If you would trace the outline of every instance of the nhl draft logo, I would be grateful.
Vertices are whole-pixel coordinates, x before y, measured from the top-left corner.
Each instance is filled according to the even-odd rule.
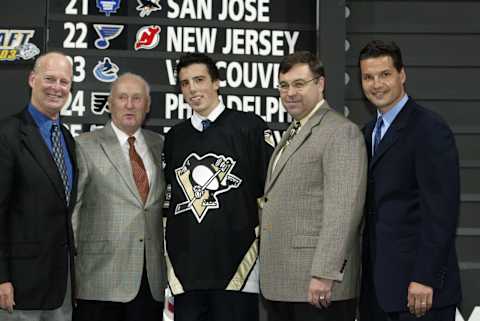
[[[123,30],[124,26],[122,25],[95,24],[93,24],[93,26],[99,37],[99,38],[95,40],[94,44],[96,48],[101,49],[107,49],[110,45],[110,41],[120,35],[120,34]]]
[[[156,25],[152,25],[150,26],[145,26],[141,28],[137,32],[136,37],[136,41],[134,47],[135,50],[144,49],[152,49],[156,47],[159,43],[160,38],[159,34],[161,30],[160,26]]]
[[[35,44],[30,42],[33,37],[35,33],[35,30],[29,29],[25,30],[15,29],[0,29],[0,61],[12,61],[20,59],[29,60],[40,54],[40,50]]]
[[[111,82],[115,81],[118,77],[119,67],[114,63],[113,63],[109,57],[104,57],[103,61],[99,61],[93,70],[93,73],[96,79],[103,82]]]
[[[242,181],[241,179],[231,173],[236,163],[232,158],[210,153],[200,157],[196,153],[192,153],[187,158],[181,167],[175,170],[176,178],[182,189],[187,200],[178,204],[175,209],[175,215],[191,210],[199,224],[201,223],[209,209],[216,209],[220,207],[219,201],[217,197],[219,194],[224,193],[233,188],[238,188]]]
[[[108,92],[91,92],[91,110],[93,114],[98,115],[102,115],[106,112],[108,113],[110,112],[108,104],[108,100],[109,94]]]
[[[114,13],[118,12],[117,11],[120,7],[121,0],[96,0],[96,6],[99,10],[100,12],[105,14],[106,16],[110,16],[110,14]]]
[[[139,16],[143,18],[144,17],[149,16],[152,12],[161,10],[162,8],[160,4],[160,0],[137,0],[138,5],[136,8],[137,11],[139,11]]]

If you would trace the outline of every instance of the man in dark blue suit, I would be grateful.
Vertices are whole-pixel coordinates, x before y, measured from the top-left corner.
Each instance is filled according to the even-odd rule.
[[[365,96],[377,109],[376,117],[363,128],[369,155],[366,222],[364,234],[363,271],[360,310],[362,321],[416,320],[443,321],[454,321],[457,304],[462,300],[456,251],[454,242],[459,210],[459,175],[458,154],[453,134],[445,122],[436,114],[418,105],[405,91],[406,74],[404,69],[400,50],[395,43],[388,43],[381,41],[371,41],[361,50],[359,60],[362,86]]]
[[[76,166],[74,141],[67,129],[63,127],[59,117],[60,111],[67,101],[70,92],[72,80],[72,64],[64,54],[54,52],[40,56],[37,60],[28,81],[32,91],[30,102],[26,108],[17,114],[0,120],[0,321],[20,320],[25,321],[70,321],[72,308],[73,262],[74,243],[71,217],[76,197]]]

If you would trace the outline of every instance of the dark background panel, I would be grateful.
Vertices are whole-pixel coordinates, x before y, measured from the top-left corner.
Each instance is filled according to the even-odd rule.
[[[480,33],[454,34],[403,34],[376,33],[372,34],[358,33],[360,34],[352,33],[346,38],[352,48],[361,48],[364,44],[373,39],[380,39],[388,41],[395,41],[402,49],[402,54],[404,62],[408,67],[421,66],[435,66],[440,67],[445,66],[449,67],[453,65],[461,67],[476,67],[480,66],[480,61],[478,58],[480,55]],[[347,66],[355,66],[358,64],[358,58],[359,50],[350,50],[347,54]]]
[[[464,320],[468,320],[475,306],[479,306],[480,252],[480,175],[480,92],[477,87],[480,74],[478,57],[480,53],[480,21],[478,17],[480,1],[371,1],[346,1],[349,14],[346,20],[346,78],[348,82],[345,88],[346,104],[349,110],[351,119],[362,125],[373,118],[374,111],[364,100],[361,88],[357,61],[360,50],[367,42],[374,39],[393,40],[400,46],[406,68],[407,82],[407,92],[422,105],[439,113],[451,127],[455,135],[460,158],[461,190],[460,216],[456,244],[459,254],[464,299],[461,306],[461,310]]]
[[[347,29],[349,33],[401,33],[405,34],[456,33],[460,34],[480,32],[480,21],[478,18],[478,12],[480,12],[480,2],[476,1],[384,1],[367,0],[369,1],[347,1],[347,5],[352,13],[347,22]]]

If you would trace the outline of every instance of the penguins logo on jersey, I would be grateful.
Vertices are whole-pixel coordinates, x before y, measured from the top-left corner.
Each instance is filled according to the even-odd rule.
[[[199,223],[201,223],[209,209],[216,209],[220,207],[219,201],[217,195],[224,193],[233,188],[238,188],[242,181],[241,179],[231,173],[236,163],[232,158],[210,153],[200,157],[196,153],[192,153],[186,159],[181,167],[175,170],[176,178],[182,189],[187,200],[178,204],[175,209],[175,215],[191,210]]]

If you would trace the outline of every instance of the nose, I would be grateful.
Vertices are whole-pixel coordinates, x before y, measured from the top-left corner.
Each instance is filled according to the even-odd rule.
[[[52,86],[54,90],[58,91],[62,89],[62,86],[59,80],[52,82]]]
[[[130,109],[133,108],[133,101],[132,97],[128,97],[127,101],[126,102],[126,108]]]
[[[296,89],[291,85],[290,84],[287,90],[287,95],[290,96],[294,96],[292,95],[296,94],[297,90],[298,89]]]
[[[380,79],[379,77],[374,77],[373,82],[373,87],[376,88],[380,87],[383,83]]]

